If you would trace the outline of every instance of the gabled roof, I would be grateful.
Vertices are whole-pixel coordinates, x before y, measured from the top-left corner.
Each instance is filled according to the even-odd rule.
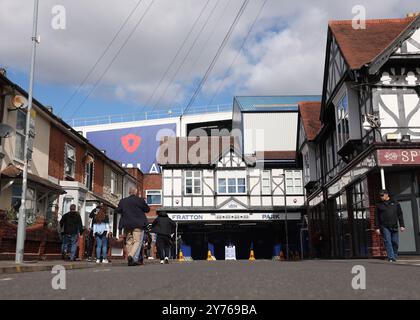
[[[311,141],[315,140],[316,136],[320,130],[322,124],[320,120],[321,104],[320,102],[299,102],[299,112],[300,116],[307,140]]]
[[[354,29],[351,20],[333,21],[329,21],[329,28],[334,36],[345,60],[351,69],[357,70],[368,64],[373,62],[387,49],[394,45],[398,45],[398,38],[404,34],[410,29],[411,24],[420,18],[410,17],[399,19],[386,19],[366,20],[366,29]]]
[[[263,112],[272,111],[297,111],[298,102],[302,101],[306,101],[321,100],[321,96],[313,95],[302,95],[300,96],[236,96],[234,99],[237,103],[241,111],[259,111]]]
[[[182,166],[211,166],[216,165],[219,160],[230,150],[234,150],[240,156],[238,140],[233,137],[222,136],[214,137],[200,136],[202,137],[165,137],[161,142],[158,152],[157,160],[160,165],[165,166],[177,165]],[[251,157],[242,157],[247,165],[253,165],[256,161]],[[196,159],[189,158],[190,151],[200,159],[200,163],[196,163]],[[169,154],[170,151],[175,151],[175,154]],[[203,146],[202,150],[198,147]],[[192,148],[197,148],[196,150]]]

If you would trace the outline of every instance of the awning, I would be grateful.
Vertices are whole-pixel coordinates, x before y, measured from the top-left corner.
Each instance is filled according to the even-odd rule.
[[[66,192],[62,187],[48,180],[28,172],[28,180],[36,184],[38,184],[59,194],[65,194]],[[8,179],[22,179],[22,170],[13,165],[9,165],[3,170],[2,170],[0,174],[1,178]]]
[[[100,202],[109,207],[113,209],[117,208],[116,207],[116,206],[106,199],[98,194],[93,192],[89,192],[87,195],[86,200],[86,202]]]

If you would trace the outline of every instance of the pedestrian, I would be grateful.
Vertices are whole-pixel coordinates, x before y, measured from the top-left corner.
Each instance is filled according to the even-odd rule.
[[[110,230],[109,219],[106,207],[102,206],[99,210],[95,217],[95,221],[93,225],[93,232],[96,242],[96,263],[108,263],[107,255],[108,243],[108,239]]]
[[[89,216],[90,220],[88,232],[86,239],[85,254],[89,262],[93,260],[93,255],[95,239],[93,231],[93,226],[95,222],[95,217],[99,211],[102,205],[100,202],[90,213]]]
[[[399,237],[399,231],[403,232],[405,231],[405,227],[402,210],[400,204],[396,201],[391,199],[387,190],[383,189],[379,194],[382,201],[376,205],[375,212],[375,227],[378,235],[382,234],[387,254],[388,262],[395,262],[398,257]]]
[[[176,225],[174,221],[168,217],[168,215],[164,212],[159,212],[158,217],[154,220],[152,224],[152,228],[151,232],[155,233],[157,236],[157,247],[161,265],[164,263],[168,264],[171,251],[171,246],[172,244],[171,237],[175,232]]]
[[[138,261],[135,261],[134,257],[136,256],[137,251],[143,240],[144,231],[147,225],[146,213],[150,211],[150,209],[145,200],[137,195],[138,192],[136,188],[132,187],[129,190],[129,196],[123,199],[121,199],[116,210],[117,213],[122,215],[119,223],[119,230],[123,229],[126,236],[126,244],[128,256],[128,265],[131,266],[138,265]]]
[[[78,238],[79,234],[81,235],[83,232],[83,226],[80,214],[76,210],[76,205],[72,204],[70,207],[70,211],[63,216],[60,221],[60,227],[63,228],[64,235],[63,238],[63,247],[67,247],[67,241],[69,241],[71,245],[71,251],[70,260],[75,262],[76,258],[76,254]]]

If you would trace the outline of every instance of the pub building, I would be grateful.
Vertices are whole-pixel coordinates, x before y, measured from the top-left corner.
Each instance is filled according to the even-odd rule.
[[[374,232],[375,205],[379,200],[379,190],[385,188],[389,190],[392,198],[400,202],[407,230],[400,234],[400,254],[420,255],[420,195],[419,190],[420,166],[420,18],[417,14],[400,19],[366,20],[366,29],[354,29],[351,21],[329,21],[322,98],[321,103],[301,103],[299,107],[298,148],[303,166],[304,183],[312,247],[319,244],[322,258],[351,258],[380,257],[385,255],[382,237]]]

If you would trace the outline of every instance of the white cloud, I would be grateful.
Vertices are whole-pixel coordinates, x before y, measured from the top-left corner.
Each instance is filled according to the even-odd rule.
[[[380,0],[344,1],[323,0],[313,1],[309,0],[291,1],[268,0],[266,7],[245,49],[238,58],[229,76],[223,83],[224,88],[230,87],[232,94],[320,94],[323,74],[327,24],[330,19],[352,19],[351,8],[358,3],[366,6],[368,18],[404,17],[407,12],[416,11],[417,0],[389,0],[385,2]],[[52,7],[58,4],[56,0],[42,0],[40,5],[39,18],[39,32],[43,38],[37,56],[37,80],[45,83],[76,87],[94,63],[137,2],[133,0],[120,1],[114,0],[63,0],[59,3],[65,7],[67,12],[67,30],[55,30],[51,29]],[[115,99],[130,100],[140,105],[146,102],[166,69],[203,6],[207,0],[156,0],[145,19],[104,77],[94,95],[102,96],[111,94]],[[202,77],[241,4],[242,0],[220,0],[215,12],[175,81],[159,104],[179,103],[190,94],[192,80]],[[22,0],[2,0],[0,4],[0,65],[23,71],[29,70],[30,40],[32,25],[32,1]],[[263,0],[252,0],[203,91],[209,98],[216,91],[224,74],[236,55],[239,46]],[[151,0],[143,0],[142,4],[87,83],[92,86],[108,64]],[[155,96],[154,102],[161,95],[211,9],[218,0],[210,0],[209,5],[177,61]]]

